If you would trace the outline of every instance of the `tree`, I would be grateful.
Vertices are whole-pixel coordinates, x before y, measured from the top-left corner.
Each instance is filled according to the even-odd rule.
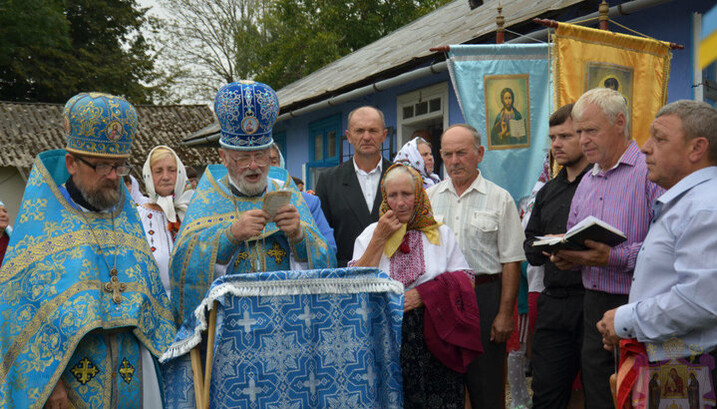
[[[0,16],[0,98],[9,100],[55,102],[63,102],[76,93],[84,91],[100,91],[124,96],[136,103],[149,103],[163,90],[149,84],[161,81],[161,75],[156,72],[152,46],[145,40],[143,29],[153,29],[153,24],[145,15],[146,11],[138,8],[134,0],[5,0]]]
[[[255,68],[257,80],[268,83],[278,89],[305,76],[331,62],[385,36],[391,32],[444,4],[450,0],[373,0],[351,1],[323,0],[276,0],[262,21],[264,29],[267,33],[266,43],[260,50],[259,66]]]
[[[162,41],[168,45],[163,58],[173,61],[177,68],[177,89],[173,90],[183,100],[203,101],[212,100],[221,85],[241,79],[253,78],[254,74],[252,67],[256,66],[257,50],[263,42],[261,30],[257,23],[260,16],[269,0],[163,0],[161,4],[169,15]]]
[[[176,95],[182,100],[211,101],[220,85],[242,79],[256,79],[278,89],[363,46],[382,37],[450,0],[372,0],[352,1],[330,0],[162,0],[162,5],[170,17],[162,42],[168,45],[163,58],[174,62],[178,68]]]

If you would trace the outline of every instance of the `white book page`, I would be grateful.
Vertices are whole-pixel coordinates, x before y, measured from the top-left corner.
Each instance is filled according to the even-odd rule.
[[[513,137],[522,137],[526,135],[525,123],[524,119],[517,120],[512,119],[509,120],[510,136]]]

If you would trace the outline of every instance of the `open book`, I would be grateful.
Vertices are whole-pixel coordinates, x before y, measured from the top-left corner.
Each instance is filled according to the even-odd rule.
[[[290,203],[292,191],[287,189],[283,189],[275,191],[267,192],[264,197],[262,206],[262,210],[266,211],[270,216],[272,221],[275,216],[278,209],[283,206]]]
[[[564,237],[550,237],[540,236],[536,237],[538,240],[532,243],[532,247],[541,248],[545,251],[550,252],[561,249],[578,250],[584,250],[588,249],[584,244],[585,240],[591,240],[609,245],[613,247],[627,240],[626,236],[623,232],[603,221],[592,216],[588,216],[565,233]]]

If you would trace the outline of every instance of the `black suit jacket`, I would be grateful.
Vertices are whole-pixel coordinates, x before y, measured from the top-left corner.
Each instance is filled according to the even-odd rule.
[[[322,173],[316,185],[316,193],[321,200],[322,209],[330,226],[334,229],[334,235],[337,246],[337,259],[339,268],[345,266],[352,258],[355,239],[359,236],[368,225],[378,220],[379,210],[382,199],[379,184],[371,212],[367,209],[366,202],[355,172],[352,159]],[[382,157],[382,169],[381,178],[391,164],[391,162]]]

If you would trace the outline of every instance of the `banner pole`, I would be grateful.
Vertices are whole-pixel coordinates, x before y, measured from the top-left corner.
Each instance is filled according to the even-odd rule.
[[[211,375],[213,363],[213,356],[215,339],[217,315],[217,310],[219,305],[218,301],[215,300],[210,311],[208,330],[207,343],[206,361],[204,383],[204,389],[202,395],[204,404],[202,409],[209,409],[209,396],[211,380]]]
[[[190,351],[191,361],[193,375],[196,409],[204,409],[204,400],[202,394],[202,386],[203,382],[202,377],[201,361],[200,346],[196,346]]]

